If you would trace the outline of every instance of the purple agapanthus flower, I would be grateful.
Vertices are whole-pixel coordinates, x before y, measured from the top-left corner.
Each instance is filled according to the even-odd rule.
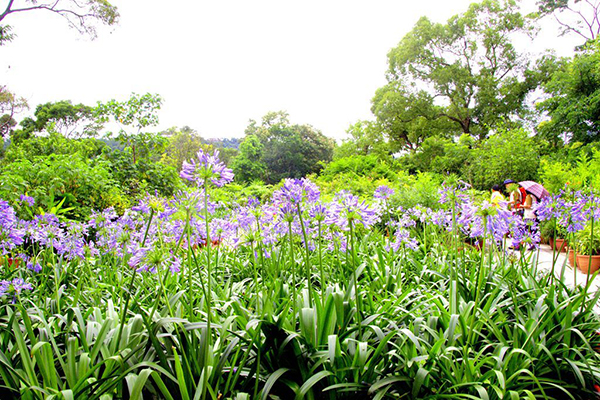
[[[374,193],[374,198],[384,200],[388,200],[395,192],[393,189],[385,185],[382,185],[377,188],[376,189]]]
[[[37,273],[38,273],[42,271],[42,266],[38,263],[40,262],[35,262],[31,260],[29,260],[26,264],[27,268]]]
[[[314,203],[320,198],[320,190],[316,184],[306,178],[301,179],[285,179],[283,186],[273,193],[273,202],[278,203],[288,202],[295,205],[301,203],[304,199],[309,203]]]
[[[197,159],[192,159],[188,162],[184,161],[180,173],[181,178],[195,182],[200,187],[204,186],[205,182],[209,180],[217,187],[221,187],[233,181],[234,175],[232,170],[226,167],[226,165],[219,160],[219,154],[218,149],[214,151],[213,155],[206,154],[201,148],[197,154]]]
[[[29,290],[29,291],[33,290],[33,286],[29,283],[25,282],[23,278],[15,278],[11,281],[4,280],[0,281],[0,296],[3,296],[11,292],[11,288],[17,296],[22,293],[21,292],[25,290]]]
[[[25,231],[20,226],[14,210],[6,201],[0,200],[0,252],[3,254],[8,254],[11,250],[24,243]]]
[[[413,250],[417,250],[418,246],[418,241],[410,236],[410,232],[406,229],[399,225],[398,224],[396,231],[394,235],[394,239],[391,243],[387,245],[387,250],[392,249],[397,252],[403,247],[408,248]]]
[[[20,203],[25,203],[27,206],[32,207],[35,203],[35,199],[32,197],[28,196],[24,194],[21,194],[19,199]]]
[[[335,225],[342,230],[348,230],[350,222],[355,223],[359,223],[366,227],[372,226],[378,221],[379,217],[375,210],[368,205],[365,201],[361,202],[357,196],[353,195],[345,191],[337,193],[335,201],[331,203],[328,216],[324,221],[328,224]]]
[[[319,203],[316,203],[309,209],[308,214],[313,220],[318,221],[322,221],[326,218],[328,210],[327,206],[321,202],[317,202]]]

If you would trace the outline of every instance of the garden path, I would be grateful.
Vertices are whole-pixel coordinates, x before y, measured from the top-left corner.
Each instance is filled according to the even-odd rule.
[[[554,253],[550,246],[544,244],[540,246],[540,250],[533,255],[532,263],[535,265],[537,256],[537,267],[539,270],[550,271],[552,270],[552,264],[553,256],[556,257],[556,261],[554,273],[557,278],[560,278],[562,269],[564,268],[563,282],[567,285],[571,287],[575,285],[585,285],[588,278],[587,274],[583,273],[576,268],[572,268],[567,261],[567,253]],[[591,274],[588,279],[591,280],[589,292],[594,293],[600,289],[600,277]],[[594,308],[599,315],[600,313],[600,304],[597,304]]]

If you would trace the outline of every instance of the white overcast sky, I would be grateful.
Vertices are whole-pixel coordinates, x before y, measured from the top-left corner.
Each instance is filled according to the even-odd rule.
[[[125,100],[133,93],[159,93],[164,100],[157,129],[189,125],[205,137],[241,137],[250,119],[258,120],[269,111],[286,110],[292,123],[310,124],[332,138],[341,139],[350,125],[361,119],[371,119],[370,102],[376,89],[384,85],[388,51],[397,44],[421,16],[425,15],[435,22],[444,22],[451,16],[465,11],[472,0],[293,0],[223,0],[203,1],[113,0],[121,15],[119,26],[109,29],[101,29],[95,42],[82,37],[59,17],[47,12],[27,12],[11,15],[4,20],[18,36],[13,42],[0,48],[0,83],[27,99],[32,109],[39,103],[64,100],[91,105],[112,99]],[[1,9],[7,1],[0,1]]]

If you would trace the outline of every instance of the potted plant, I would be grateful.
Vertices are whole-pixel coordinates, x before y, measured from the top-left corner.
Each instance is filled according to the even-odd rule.
[[[556,249],[558,251],[564,252],[567,250],[568,244],[565,238],[566,238],[568,233],[565,227],[559,224],[554,220],[551,219],[544,222],[540,229],[540,233],[542,237],[548,239],[550,245],[552,249]]]
[[[590,223],[588,223],[585,228],[577,233],[576,237],[577,241],[577,245],[576,249],[577,253],[576,258],[576,262],[578,267],[582,272],[590,274],[596,272],[600,267],[600,230],[596,226],[592,231],[592,227]]]
[[[552,218],[544,221],[540,225],[540,232],[541,242],[545,244],[549,244],[553,247],[553,242],[555,235],[555,231],[554,226],[555,222]]]

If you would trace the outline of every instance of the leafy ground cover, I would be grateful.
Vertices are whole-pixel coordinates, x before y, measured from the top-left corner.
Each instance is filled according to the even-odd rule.
[[[392,190],[381,186],[367,202],[344,190],[327,202],[321,201],[319,188],[308,180],[287,180],[266,203],[251,199],[241,206],[212,201],[213,186],[223,186],[233,178],[229,170],[213,156],[200,152],[197,160],[183,165],[181,176],[197,183],[197,189],[166,199],[149,197],[120,216],[111,209],[92,214],[87,222],[62,222],[50,213],[29,221],[20,220],[7,202],[0,202],[0,246],[3,250],[0,319],[0,397],[32,399],[106,399],[137,398],[196,399],[340,399],[365,398],[448,399],[594,398],[599,377],[600,322],[592,309],[599,295],[588,294],[588,285],[569,289],[561,280],[537,271],[523,251],[520,257],[507,257],[506,246],[535,247],[540,237],[524,221],[485,203],[473,204],[467,188],[459,182],[449,183],[440,190],[440,210],[419,206],[406,210],[389,207]],[[540,204],[539,218],[565,225],[570,231],[579,230],[600,216],[598,197],[580,194],[558,196]],[[30,207],[31,200],[23,195],[21,207]]]

